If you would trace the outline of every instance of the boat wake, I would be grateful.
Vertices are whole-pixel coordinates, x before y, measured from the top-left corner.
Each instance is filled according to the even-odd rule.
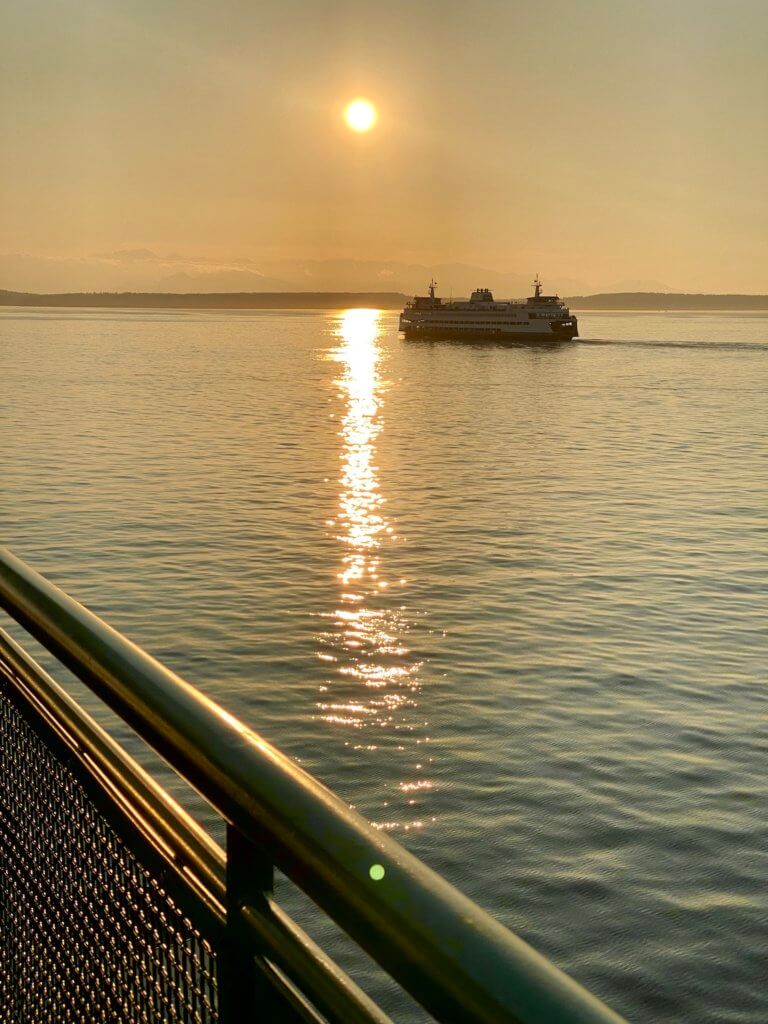
[[[591,338],[590,339],[581,338],[570,343],[585,347],[590,345],[653,348],[704,349],[708,350],[751,351],[768,351],[768,343],[688,341],[664,340],[627,340]]]

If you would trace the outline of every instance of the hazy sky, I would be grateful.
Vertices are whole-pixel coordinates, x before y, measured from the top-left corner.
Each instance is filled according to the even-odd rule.
[[[7,0],[0,15],[0,252],[74,256],[136,247],[219,259],[347,258],[432,263],[462,261],[507,270],[600,282],[652,278],[688,290],[768,292],[768,3],[764,0],[485,0],[461,3],[406,0]],[[377,103],[381,120],[368,136],[353,135],[340,120],[344,102],[361,93]]]

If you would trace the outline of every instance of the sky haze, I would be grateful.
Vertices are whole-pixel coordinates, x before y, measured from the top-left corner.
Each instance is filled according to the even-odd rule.
[[[613,0],[432,2],[252,2],[31,0],[5,8],[0,20],[0,222],[0,288],[89,287],[88,266],[109,253],[115,287],[131,287],[136,276],[117,253],[148,252],[169,263],[189,261],[217,272],[246,260],[246,271],[279,279],[269,268],[282,261],[388,261],[428,267],[461,262],[527,280],[537,271],[562,292],[650,282],[685,291],[768,292],[768,6],[761,0]],[[363,95],[377,106],[379,120],[368,134],[351,133],[341,116],[346,102]]]

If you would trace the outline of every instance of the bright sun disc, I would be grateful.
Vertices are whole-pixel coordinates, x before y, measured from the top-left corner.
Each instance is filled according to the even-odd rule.
[[[347,124],[350,129],[357,132],[367,132],[372,128],[377,119],[377,113],[375,107],[368,100],[362,99],[357,99],[350,102],[345,108],[344,115]]]

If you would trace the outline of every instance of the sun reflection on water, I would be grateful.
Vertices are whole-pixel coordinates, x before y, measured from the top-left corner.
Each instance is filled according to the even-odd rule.
[[[414,797],[430,791],[432,784],[421,777],[425,763],[426,723],[416,713],[420,664],[405,642],[411,626],[399,594],[406,580],[387,578],[385,551],[400,540],[387,517],[379,481],[376,441],[382,429],[382,406],[385,383],[381,378],[380,312],[368,309],[347,309],[336,325],[338,344],[327,356],[339,364],[340,374],[335,382],[343,407],[339,431],[341,468],[337,516],[326,523],[341,546],[338,607],[327,615],[328,625],[318,638],[321,648],[317,655],[335,671],[327,681],[318,708],[323,719],[334,726],[366,733],[345,743],[359,754],[397,756],[413,779],[394,784],[385,805],[388,818],[399,806],[408,819],[373,822],[383,829],[423,828],[425,818],[409,819],[417,810]],[[408,764],[412,747],[419,764]]]

